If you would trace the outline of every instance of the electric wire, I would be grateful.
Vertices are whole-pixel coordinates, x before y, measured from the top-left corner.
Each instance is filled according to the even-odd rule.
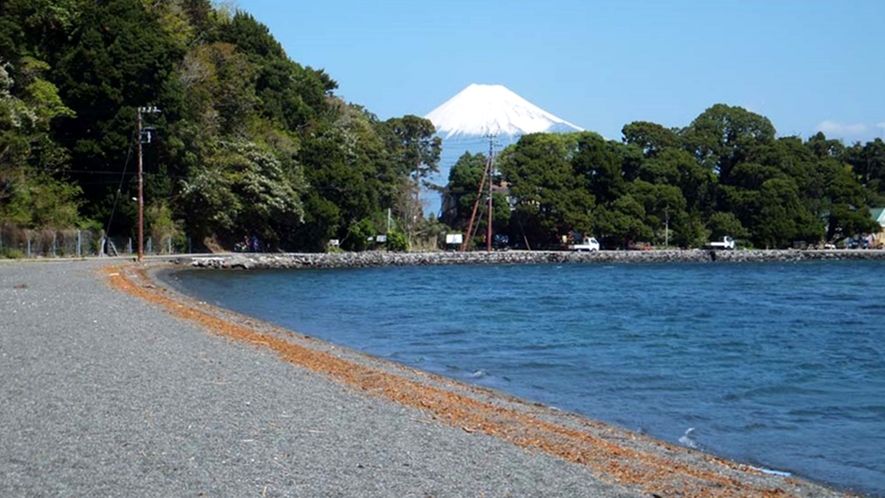
[[[125,180],[128,165],[131,159],[133,147],[133,140],[130,138],[127,155],[118,185],[111,211],[105,231],[106,239],[109,235],[110,228],[116,211],[121,193],[123,184]],[[132,136],[136,135],[137,131],[133,131]],[[139,141],[142,137],[134,137]]]

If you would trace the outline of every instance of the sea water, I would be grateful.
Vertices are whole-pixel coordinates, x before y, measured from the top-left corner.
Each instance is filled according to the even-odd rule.
[[[174,277],[193,296],[309,335],[452,378],[501,390],[676,443],[689,445],[762,468],[791,473],[849,490],[885,497],[885,262],[803,262],[791,263],[440,266],[357,269],[235,272],[187,271]]]

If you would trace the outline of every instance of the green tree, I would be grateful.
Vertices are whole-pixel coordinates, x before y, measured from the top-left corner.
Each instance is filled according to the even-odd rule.
[[[698,162],[718,175],[722,184],[727,184],[732,168],[740,162],[753,147],[771,142],[775,136],[775,128],[767,118],[738,107],[716,104],[702,113],[686,128],[680,134],[685,149],[694,155]]]
[[[634,145],[640,148],[646,157],[653,157],[665,150],[680,147],[681,141],[678,130],[668,129],[656,123],[641,121],[636,121],[624,126],[622,130],[623,138],[624,143]]]
[[[823,201],[820,216],[823,220],[825,225],[825,232],[821,234],[827,241],[837,241],[861,234],[877,232],[880,227],[871,217],[867,200],[867,191],[863,189],[849,165],[842,164],[834,160],[830,159],[821,162],[818,169],[823,185]]]
[[[681,190],[677,186],[662,184],[654,184],[639,180],[630,184],[630,195],[643,206],[644,214],[643,222],[651,231],[652,236],[647,241],[660,245],[671,240],[671,234],[664,232],[674,231],[672,240],[682,240],[679,234],[688,230],[686,212],[686,202]]]
[[[808,139],[805,145],[811,151],[813,155],[819,159],[831,158],[841,160],[845,154],[846,150],[844,144],[839,140],[827,139],[824,133],[819,132]]]
[[[84,2],[80,0],[6,0],[0,4],[0,50],[5,77],[0,112],[0,215],[26,223],[73,223],[80,213],[99,225],[112,218],[111,232],[132,231],[136,213],[131,203],[117,202],[135,195],[135,125],[138,106],[157,105],[164,113],[145,120],[153,140],[144,147],[145,185],[149,222],[165,233],[183,228],[197,239],[215,237],[222,245],[249,232],[280,246],[323,251],[329,238],[344,239],[369,219],[377,226],[383,213],[437,167],[439,146],[430,123],[411,115],[386,123],[360,107],[347,104],[333,94],[338,85],[327,73],[291,61],[266,27],[247,13],[205,0],[185,0]],[[428,233],[439,228],[426,223]]]
[[[386,121],[380,131],[385,140],[395,171],[398,175],[408,175],[410,182],[400,182],[400,191],[397,195],[394,204],[399,219],[411,244],[422,228],[423,212],[423,203],[420,198],[421,187],[433,186],[426,180],[430,175],[439,171],[439,163],[442,145],[439,137],[435,136],[436,131],[434,126],[429,120],[411,115],[407,115],[400,118],[392,118]]]
[[[676,186],[680,189],[686,201],[686,209],[692,212],[701,213],[711,212],[717,184],[717,180],[714,174],[703,168],[693,157],[683,150],[669,148],[660,152],[653,157],[643,162],[637,178],[650,183]]]
[[[819,240],[819,234],[808,234],[809,227],[813,222],[802,205],[799,196],[799,191],[794,182],[788,178],[772,178],[764,182],[759,192],[759,208],[752,231],[752,239],[757,246],[768,248],[780,248],[789,247],[794,240]]]
[[[856,143],[845,151],[845,159],[853,168],[861,183],[874,195],[875,201],[881,205],[885,205],[885,143],[881,138],[877,138],[864,144]]]
[[[627,248],[633,242],[642,240],[646,241],[652,239],[652,231],[645,221],[647,214],[643,206],[631,194],[626,194],[609,205],[601,205],[596,208],[594,215],[596,222],[594,233],[598,234],[605,247],[612,247]]]
[[[254,143],[233,143],[223,142],[215,155],[207,158],[206,165],[182,185],[182,197],[187,208],[192,230],[203,237],[217,235],[230,241],[241,239],[244,234],[259,236],[267,246],[278,246],[281,241],[280,234],[301,223],[304,215],[300,194],[303,190],[303,180],[297,175],[287,174],[276,156],[270,151]]]
[[[84,207],[87,216],[104,220],[109,218],[112,207],[107,201],[116,189],[123,170],[134,171],[131,152],[137,107],[156,103],[173,117],[176,111],[172,105],[166,105],[162,98],[182,52],[164,31],[157,18],[145,9],[141,3],[124,0],[111,0],[97,3],[78,2],[80,9],[68,38],[59,50],[48,54],[47,62],[53,67],[52,80],[58,87],[61,100],[76,113],[76,117],[53,123],[53,137],[71,153],[71,176],[83,190],[86,201]],[[113,219],[121,225],[116,230],[132,228],[134,220],[117,216]],[[134,192],[124,192],[124,198],[130,197]]]
[[[391,118],[385,122],[387,146],[393,155],[398,172],[411,175],[416,184],[426,181],[427,177],[439,171],[438,165],[441,152],[441,139],[435,135],[436,131],[434,125],[427,119],[412,115],[407,115],[400,118]]]
[[[574,174],[581,178],[583,184],[589,193],[593,195],[596,203],[607,204],[619,198],[627,192],[627,184],[622,173],[622,157],[618,153],[618,149],[624,146],[615,142],[607,142],[597,134],[583,131],[576,136],[576,150],[571,159]]]
[[[585,176],[577,175],[572,160],[577,149],[578,138],[576,134],[557,135],[553,134],[532,134],[524,136],[513,146],[500,155],[499,168],[505,181],[510,185],[510,195],[515,205],[515,226],[521,233],[517,237],[528,241],[531,247],[559,247],[561,236],[573,231],[589,232],[593,229],[592,213],[595,203],[594,197],[586,187]],[[591,144],[589,145],[582,166],[590,167]],[[595,145],[594,139],[589,135],[583,139]],[[617,161],[617,155],[612,160]]]
[[[732,212],[714,212],[709,219],[708,224],[711,240],[720,240],[727,235],[737,239],[742,239],[750,236],[750,232],[746,229],[738,218]]]
[[[47,64],[28,58],[18,60],[24,67],[15,71],[23,80],[17,86],[7,71],[7,65],[0,61],[0,219],[28,228],[47,227],[59,228],[75,226],[81,221],[78,212],[80,190],[60,179],[65,169],[67,154],[50,137],[50,125],[53,119],[73,116],[73,112],[62,103],[54,85],[40,77],[48,68]],[[15,88],[19,88],[18,95],[12,94]]]
[[[341,241],[341,245],[345,250],[354,251],[364,251],[373,247],[374,243],[374,239],[378,233],[376,229],[375,224],[372,219],[366,218],[356,223],[349,225],[346,237]]]
[[[270,33],[267,27],[245,11],[237,11],[230,22],[222,24],[219,29],[219,40],[236,46],[239,52],[245,55],[253,65],[256,77],[255,84],[255,93],[258,98],[258,110],[261,115],[275,124],[293,130],[298,130],[321,118],[329,111],[327,99],[337,87],[337,83],[321,70],[317,71],[310,68],[305,68],[289,59],[281,45]]]

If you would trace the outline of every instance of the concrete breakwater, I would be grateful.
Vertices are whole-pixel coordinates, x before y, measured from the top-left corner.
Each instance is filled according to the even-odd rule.
[[[396,266],[490,264],[593,263],[722,262],[773,262],[831,260],[885,260],[885,250],[759,250],[716,251],[704,250],[652,250],[647,251],[604,251],[588,253],[557,251],[515,251],[481,252],[429,252],[407,253],[375,252],[345,253],[243,253],[208,256],[196,256],[176,259],[176,263],[200,268],[223,269],[288,269],[311,268],[350,268]]]

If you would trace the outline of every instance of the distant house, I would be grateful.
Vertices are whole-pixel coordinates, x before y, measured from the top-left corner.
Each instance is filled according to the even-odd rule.
[[[879,224],[881,228],[879,232],[873,235],[872,247],[876,247],[885,246],[885,207],[881,207],[877,208],[871,208],[870,210],[872,218]]]

